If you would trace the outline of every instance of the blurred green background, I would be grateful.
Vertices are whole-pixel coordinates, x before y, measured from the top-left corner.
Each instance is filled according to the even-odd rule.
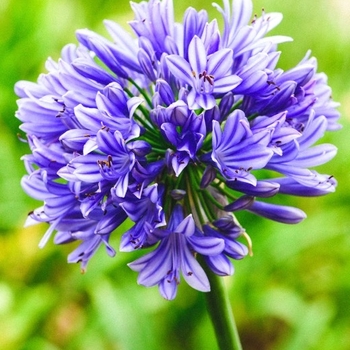
[[[191,349],[216,350],[217,346],[205,307],[204,296],[182,283],[175,301],[167,302],[160,297],[156,288],[147,289],[136,284],[136,274],[125,265],[136,257],[131,254],[119,253],[114,259],[109,258],[102,248],[90,262],[86,274],[81,276],[79,266],[66,264],[66,256],[73,248],[69,246],[54,246],[51,241],[42,251],[37,247],[46,226],[38,226],[22,229],[26,214],[40,204],[27,197],[20,188],[19,181],[25,171],[19,157],[28,152],[27,146],[17,140],[19,121],[15,119],[16,97],[13,92],[13,84],[21,79],[35,81],[41,72],[45,72],[44,63],[48,56],[58,59],[62,45],[75,41],[75,29],[87,27],[105,35],[102,20],[108,18],[124,24],[133,17],[127,0],[74,0],[1,0],[0,5],[0,138],[1,142],[0,155],[0,349],[8,350],[109,349],[123,350],[158,349]],[[350,89],[350,40],[349,36],[350,8],[346,0],[254,0],[254,9],[259,15],[262,7],[268,12],[283,12],[284,20],[274,33],[293,36],[294,42],[281,45],[282,55],[279,67],[287,69],[298,63],[308,49],[319,59],[319,71],[325,71],[333,88],[333,99],[341,102],[343,130],[327,135],[324,141],[335,144],[339,149],[338,156],[328,164],[319,168],[320,172],[333,174],[339,181],[337,192],[322,198],[283,198],[288,204],[300,207],[309,215],[300,225],[290,226],[268,222],[257,217],[241,214],[239,219],[254,241],[254,256],[235,263],[235,276],[226,279],[244,350],[350,350],[350,179],[349,175],[350,159],[347,147],[349,143]],[[213,19],[216,14],[209,0],[175,1],[177,19],[182,21],[182,13],[189,4],[198,9],[206,8]],[[118,248],[118,238],[113,238],[112,244]]]

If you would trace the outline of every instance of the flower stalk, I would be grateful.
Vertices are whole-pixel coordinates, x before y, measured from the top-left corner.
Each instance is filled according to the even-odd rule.
[[[207,308],[215,333],[218,345],[220,350],[242,350],[242,347],[232,308],[225,285],[224,280],[208,269],[205,268],[207,274],[211,285],[211,291],[205,294]]]

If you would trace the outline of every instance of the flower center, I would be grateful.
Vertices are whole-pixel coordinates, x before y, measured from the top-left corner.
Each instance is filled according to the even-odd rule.
[[[198,82],[197,91],[200,93],[209,94],[213,92],[214,86],[214,79],[215,79],[213,75],[208,74],[206,70],[205,70],[201,73],[199,73],[198,78]]]
[[[203,82],[206,82],[207,81],[212,87],[214,83],[214,76],[212,75],[206,74],[208,73],[204,70],[203,72],[199,74],[199,79],[202,79],[203,77]]]

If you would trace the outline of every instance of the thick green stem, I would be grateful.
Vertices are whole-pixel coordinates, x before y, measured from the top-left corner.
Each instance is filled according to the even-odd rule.
[[[205,293],[208,312],[210,316],[213,325],[220,350],[242,350],[242,348],[239,337],[232,310],[222,277],[215,274],[205,266],[203,266],[209,279],[211,287],[211,292]]]

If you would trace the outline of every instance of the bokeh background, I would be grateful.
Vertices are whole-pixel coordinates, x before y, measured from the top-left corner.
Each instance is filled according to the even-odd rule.
[[[79,266],[66,264],[66,256],[73,248],[69,246],[54,246],[51,241],[44,249],[37,248],[40,240],[46,225],[22,228],[28,212],[41,204],[25,196],[18,183],[25,171],[19,157],[28,152],[27,145],[20,142],[17,137],[19,121],[15,119],[16,97],[13,92],[13,84],[20,79],[35,81],[40,72],[45,72],[44,63],[48,56],[58,59],[63,44],[76,41],[74,33],[76,29],[87,27],[105,35],[102,20],[108,18],[126,25],[133,17],[127,0],[0,0],[0,272],[0,349],[8,350],[109,349],[117,350],[164,349],[171,350],[218,349],[205,306],[204,296],[182,283],[175,301],[167,302],[160,297],[156,288],[147,289],[136,284],[136,274],[125,265],[136,257],[131,254],[119,253],[112,260],[102,248],[91,261],[86,274],[81,276]],[[239,219],[254,241],[254,256],[235,263],[236,271],[234,276],[225,280],[245,350],[350,350],[350,158],[348,149],[350,140],[350,8],[346,0],[254,0],[255,10],[259,15],[263,6],[267,12],[283,12],[284,20],[273,33],[293,36],[294,42],[281,45],[282,55],[279,66],[285,70],[298,63],[309,48],[319,60],[319,71],[326,72],[333,90],[333,98],[341,103],[343,130],[325,136],[324,142],[334,143],[339,149],[337,157],[318,170],[335,175],[339,182],[337,192],[322,198],[282,198],[287,204],[301,207],[309,215],[305,221],[295,226],[273,223],[254,216],[240,214]],[[174,0],[177,20],[182,20],[182,13],[190,5],[198,9],[207,8],[212,19],[217,15],[209,0]],[[118,248],[117,233],[111,243]]]

